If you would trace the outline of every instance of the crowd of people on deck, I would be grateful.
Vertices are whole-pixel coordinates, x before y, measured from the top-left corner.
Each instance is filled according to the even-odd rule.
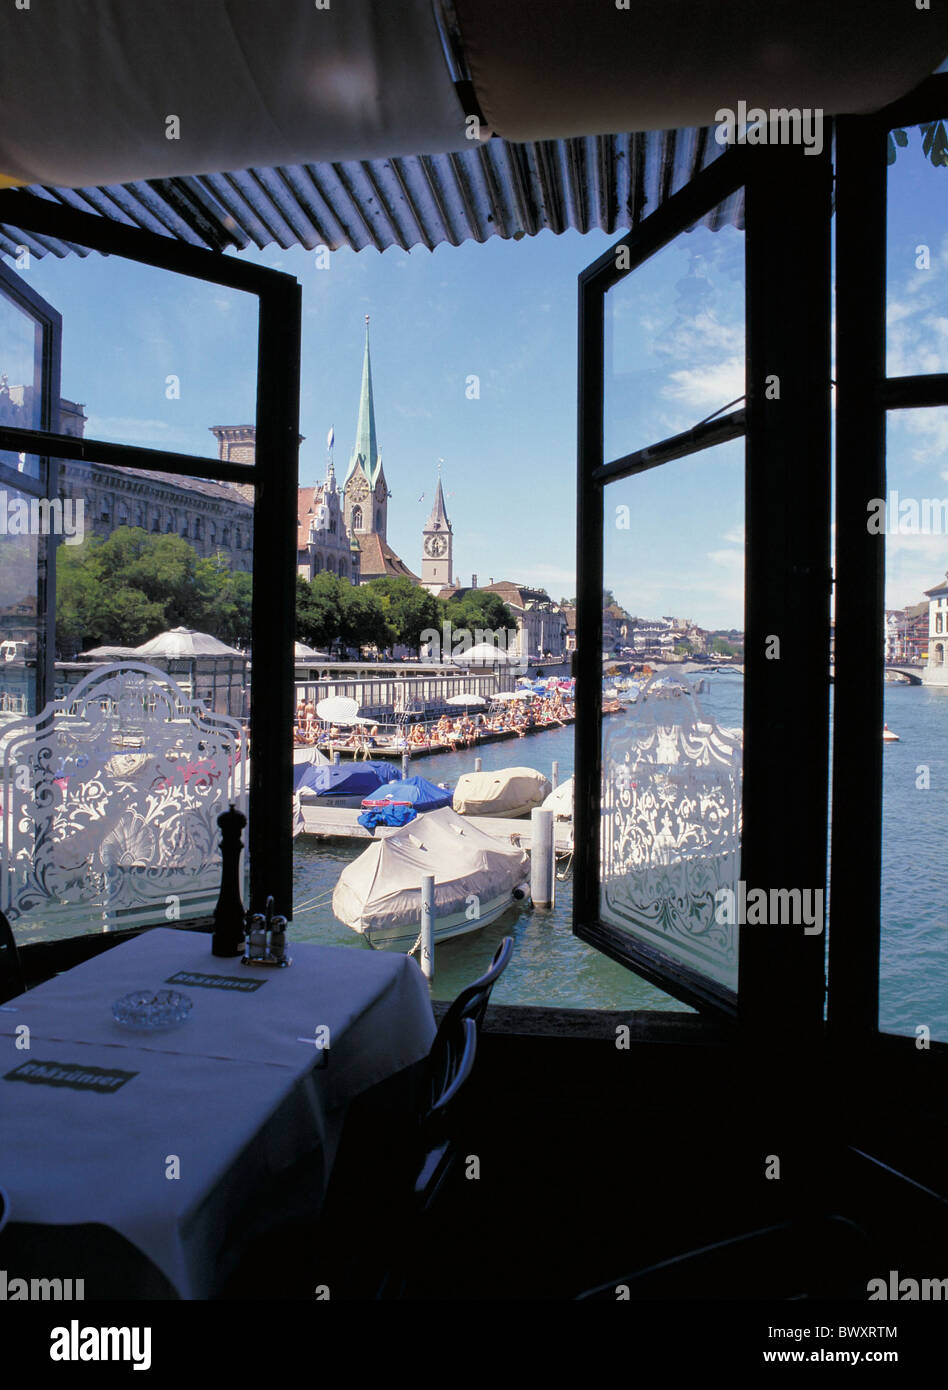
[[[374,757],[380,748],[399,750],[436,749],[452,750],[472,746],[485,737],[516,734],[521,738],[527,733],[553,727],[561,727],[574,718],[572,691],[553,686],[545,694],[501,703],[496,701],[484,712],[443,715],[433,724],[420,722],[405,726],[394,736],[380,736],[378,725],[357,724],[347,730],[321,724],[312,701],[301,697],[297,705],[294,742],[303,745],[324,745],[366,759]]]

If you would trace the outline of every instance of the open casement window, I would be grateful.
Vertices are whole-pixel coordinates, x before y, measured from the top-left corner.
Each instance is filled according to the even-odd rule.
[[[827,128],[824,149],[735,145],[579,276],[578,595],[574,933],[694,1008],[765,1029],[818,1030],[823,1018],[829,691],[830,367],[829,350],[830,169]],[[744,686],[719,719],[702,706],[698,677],[667,667],[663,681],[651,680],[623,714],[602,713],[608,654],[623,642],[603,604],[606,589],[634,616],[692,618],[704,628],[723,587],[744,621]],[[708,577],[692,587],[676,581],[676,559]],[[682,630],[650,638],[688,651]]]
[[[0,223],[10,220],[26,239],[51,237],[134,263],[125,270],[154,280],[158,304],[167,274],[190,276],[195,303],[208,303],[225,288],[250,309],[246,351],[256,363],[256,447],[254,463],[143,448],[63,432],[60,416],[60,334],[78,331],[7,266],[0,267],[0,492],[0,637],[0,752],[3,784],[2,907],[39,942],[106,929],[206,920],[219,888],[219,814],[231,798],[248,811],[249,906],[259,911],[271,893],[278,910],[292,916],[292,716],[301,287],[290,277],[21,193],[0,192]],[[187,520],[205,565],[228,560],[208,549],[224,517],[248,538],[252,528],[252,608],[249,661],[230,641],[209,665],[198,653],[211,645],[194,643],[189,660],[105,653],[100,665],[78,662],[64,635],[69,630],[56,606],[56,555],[63,586],[81,538],[64,519],[68,500],[73,523],[83,503],[84,535],[104,538],[122,526],[141,528],[135,541],[181,546]],[[26,527],[9,524],[20,500],[36,505]],[[232,568],[251,568],[240,555]],[[200,859],[200,884],[191,870]],[[250,701],[243,699],[249,669]]]
[[[46,596],[55,592],[55,538],[28,524],[31,510],[36,517],[58,490],[58,467],[39,444],[37,453],[0,447],[0,715],[34,714],[41,710],[53,688],[53,614]],[[0,427],[12,426],[35,431],[59,431],[61,321],[59,314],[13,272],[0,263]]]
[[[837,127],[837,427],[835,692],[829,1025],[834,1044],[855,1054],[869,1042],[912,1060],[948,1051],[948,937],[944,927],[948,890],[942,852],[944,816],[938,809],[948,771],[944,632],[948,629],[948,514],[944,440],[948,437],[948,349],[944,332],[948,303],[944,257],[948,209],[948,169],[940,162],[948,116],[948,76],[938,74],[903,101],[874,116],[840,118]],[[900,742],[884,745],[880,735],[887,721]],[[913,684],[885,683],[886,665],[901,676]]]

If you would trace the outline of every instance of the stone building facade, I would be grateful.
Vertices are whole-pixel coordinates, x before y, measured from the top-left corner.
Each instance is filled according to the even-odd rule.
[[[253,524],[253,487],[214,482],[151,470],[137,470],[64,459],[60,464],[60,496],[84,501],[84,521],[86,533],[105,538],[120,526],[140,527],[151,534],[175,534],[186,540],[201,558],[219,555],[232,570],[252,570]],[[60,406],[61,433],[83,438],[86,418],[82,405],[63,399]],[[221,443],[221,458],[226,457]]]

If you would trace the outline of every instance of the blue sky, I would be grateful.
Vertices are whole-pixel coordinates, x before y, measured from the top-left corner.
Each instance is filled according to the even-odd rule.
[[[543,232],[537,237],[426,250],[335,252],[322,270],[314,253],[273,247],[243,256],[298,277],[304,288],[300,482],[309,484],[325,476],[327,431],[335,426],[337,476],[344,476],[355,433],[365,313],[369,312],[378,436],[390,489],[389,541],[412,569],[421,569],[421,529],[431,503],[441,457],[448,512],[455,530],[455,570],[462,583],[505,578],[546,587],[554,598],[575,593],[576,285],[577,273],[617,238]],[[254,299],[95,255],[31,262],[29,282],[64,313],[62,394],[86,404],[89,436],[214,456],[211,425],[251,423],[254,415]],[[606,447],[619,454],[686,427],[743,394],[742,233],[727,228],[688,233],[609,294]],[[710,627],[742,626],[740,445],[731,444],[692,462],[680,461],[610,489],[605,581],[631,613],[674,614]],[[948,371],[948,172],[925,163],[915,131],[890,174],[889,372]],[[948,496],[948,410],[904,412],[890,422],[890,485],[917,497]],[[948,538],[936,536],[890,536],[887,604],[916,602],[948,567]],[[612,525],[613,504],[631,507],[628,529]],[[166,399],[165,381],[172,374],[180,378],[180,399]],[[916,246],[930,247],[930,269],[916,267]],[[469,399],[465,388],[470,377],[479,378],[479,398]]]

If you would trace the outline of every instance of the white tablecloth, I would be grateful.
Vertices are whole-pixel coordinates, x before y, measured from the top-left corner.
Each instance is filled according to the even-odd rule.
[[[155,928],[12,1001],[0,1014],[0,1184],[10,1196],[10,1221],[61,1225],[99,1221],[121,1233],[152,1260],[183,1297],[207,1297],[216,1287],[215,1259],[229,1224],[258,1188],[308,1152],[314,1151],[314,1205],[318,1205],[329,1174],[346,1107],[352,1097],[426,1056],[435,1032],[426,983],[414,961],[402,955],[293,943],[291,968],[244,967],[239,960],[213,958],[210,935]],[[112,1001],[136,989],[177,989],[193,1000],[192,1016],[180,1026],[153,1033],[129,1032],[111,1018]],[[263,981],[254,992],[198,984],[198,974],[225,982]],[[30,1050],[17,1048],[17,1028],[25,1023],[30,1029]],[[328,1053],[313,1044],[319,1028],[329,1028]],[[48,1277],[82,1277],[82,1270],[49,1270]],[[95,1069],[134,1073],[127,1079],[104,1077]],[[192,980],[167,983],[182,971]]]

